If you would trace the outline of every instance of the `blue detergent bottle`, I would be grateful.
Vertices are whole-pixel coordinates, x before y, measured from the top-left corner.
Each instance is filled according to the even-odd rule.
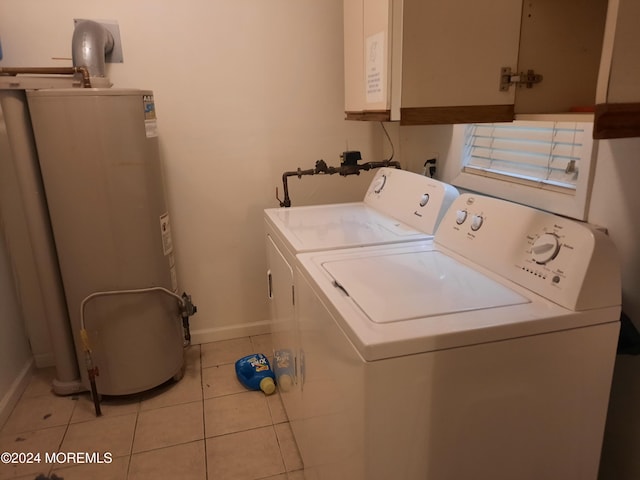
[[[253,390],[261,390],[267,395],[272,395],[275,391],[275,384],[274,380],[275,376],[265,355],[259,353],[246,356],[236,361],[235,366],[237,376],[240,382],[247,388]]]

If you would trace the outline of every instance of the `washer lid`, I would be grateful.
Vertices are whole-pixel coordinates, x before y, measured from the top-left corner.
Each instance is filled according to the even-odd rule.
[[[300,207],[281,209],[269,209],[265,211],[278,225],[297,251],[309,251],[344,247],[403,242],[410,240],[433,238],[432,236],[416,230],[393,218],[380,213],[363,203],[351,203],[306,207]]]
[[[323,262],[323,267],[333,279],[336,287],[341,288],[373,323],[388,323],[460,312],[529,303],[528,299],[477,271],[438,251],[393,253]]]

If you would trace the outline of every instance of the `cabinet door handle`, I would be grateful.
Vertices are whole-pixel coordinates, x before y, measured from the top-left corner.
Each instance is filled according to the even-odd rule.
[[[272,279],[272,274],[270,268],[267,272],[268,296],[269,300],[273,298]]]

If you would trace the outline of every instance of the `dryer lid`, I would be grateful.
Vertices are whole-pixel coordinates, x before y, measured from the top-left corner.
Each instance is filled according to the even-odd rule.
[[[375,244],[382,244],[424,239],[434,237],[416,230],[393,218],[380,213],[363,203],[353,203],[282,209],[267,210],[267,214],[277,220],[283,232],[293,244],[294,248],[299,251],[306,251]]]
[[[333,278],[335,286],[342,289],[373,323],[388,323],[437,316],[466,311],[496,308],[526,303],[530,300],[474,269],[438,251],[389,253],[364,257],[356,257],[324,262],[323,267]]]

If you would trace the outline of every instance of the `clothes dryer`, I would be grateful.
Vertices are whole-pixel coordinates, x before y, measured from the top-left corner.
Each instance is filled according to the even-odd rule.
[[[267,278],[271,312],[271,328],[275,357],[273,362],[282,399],[293,430],[298,432],[298,442],[304,442],[298,423],[305,371],[304,354],[299,347],[299,335],[294,306],[296,301],[296,281],[294,273],[297,253],[419,241],[432,241],[436,229],[446,211],[458,194],[454,187],[427,177],[398,169],[381,168],[377,172],[361,202],[322,205],[302,207],[266,209],[264,215],[268,263]]]
[[[519,205],[481,196],[464,194],[457,198],[440,224],[434,242],[419,242],[299,254],[297,304],[301,350],[305,352],[305,374],[298,425],[301,455],[311,478],[356,480],[413,479],[538,480],[542,478],[596,480],[618,335],[621,296],[619,262],[610,238],[587,225]]]

